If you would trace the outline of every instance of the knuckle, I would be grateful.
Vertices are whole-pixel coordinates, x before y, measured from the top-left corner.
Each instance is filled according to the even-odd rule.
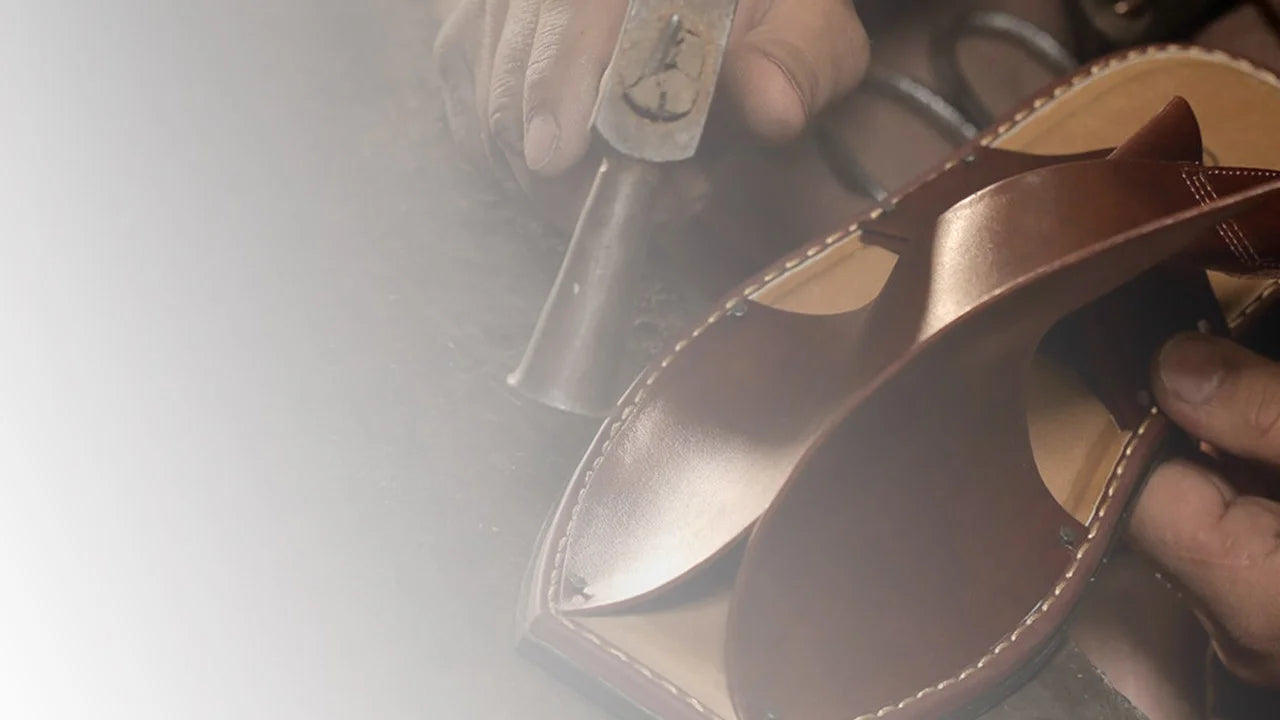
[[[559,53],[559,47],[554,44],[545,44],[535,48],[529,58],[526,73],[526,88],[535,88],[546,83],[553,73]]]
[[[523,81],[519,80],[509,73],[504,72],[495,75],[491,84],[489,102],[492,117],[496,118],[500,114],[508,110],[517,100],[523,90]]]
[[[581,9],[581,5],[573,0],[543,0],[540,12],[539,20],[541,29],[546,32],[560,34],[568,27],[577,10]]]

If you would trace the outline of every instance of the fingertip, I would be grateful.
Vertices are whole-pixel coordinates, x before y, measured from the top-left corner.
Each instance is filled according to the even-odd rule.
[[[523,145],[525,122],[524,93],[528,63],[539,20],[539,4],[530,2],[511,3],[501,32],[494,59],[489,99],[490,126],[493,136],[515,165],[523,165]]]
[[[1204,467],[1185,460],[1173,460],[1162,464],[1152,472],[1137,502],[1130,521],[1130,532],[1139,546],[1167,567],[1174,565],[1177,558],[1195,551],[1193,547],[1206,538],[1206,531],[1218,522],[1236,494],[1229,484]]]
[[[1171,338],[1161,349],[1157,356],[1153,383],[1158,396],[1169,406],[1182,406],[1197,407],[1206,404],[1222,385],[1225,369],[1223,341],[1208,335],[1196,333],[1184,333]]]
[[[556,174],[551,166],[560,147],[560,132],[559,125],[554,116],[548,113],[537,113],[529,121],[525,129],[524,146],[524,158],[529,169],[544,174]]]
[[[795,139],[805,130],[810,118],[810,109],[794,77],[779,61],[762,51],[746,49],[736,54],[726,65],[730,85],[745,123],[752,133],[766,142],[781,143]]]
[[[816,3],[774,3],[747,29],[726,58],[725,72],[746,125],[762,140],[785,143],[802,133],[810,121],[830,104],[856,87],[862,80],[870,60],[870,46],[865,30],[852,5],[846,1]]]
[[[543,178],[561,177],[580,163],[586,155],[590,147],[591,130],[589,124],[567,121],[561,116],[547,112],[537,112],[529,120],[526,126],[524,140],[524,156],[528,169]]]
[[[582,162],[591,146],[593,116],[602,77],[610,61],[628,5],[620,0],[582,3],[571,0],[543,0],[528,60],[523,90],[525,159],[530,170],[543,177],[559,177]]]
[[[594,107],[586,98],[594,98],[598,90],[599,78],[593,75],[580,75],[567,84],[557,85],[550,82],[552,76],[540,72],[531,74],[526,82],[524,103],[527,109],[524,125],[523,147],[526,164],[531,171],[542,177],[559,177],[577,165],[589,151],[592,135],[592,116]],[[571,87],[582,87],[580,92],[570,91]]]
[[[1194,333],[1176,336],[1163,347],[1154,363],[1152,386],[1157,403],[1165,413],[1191,435],[1231,454],[1280,465],[1280,365],[1224,338]]]
[[[524,122],[522,103],[523,79],[505,71],[501,71],[495,74],[490,87],[488,104],[489,112],[488,121],[491,135],[508,155],[523,156]]]

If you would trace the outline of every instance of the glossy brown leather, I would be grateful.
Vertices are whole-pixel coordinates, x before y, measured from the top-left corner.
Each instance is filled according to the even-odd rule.
[[[1239,245],[1257,247],[1280,215],[1280,183],[1273,172],[1230,169],[1212,172],[1191,163],[1127,159],[1152,151],[1140,142],[1107,159],[1064,164],[1021,174],[968,197],[939,217],[932,243],[911,243],[867,316],[848,366],[867,378],[829,425],[753,532],[738,576],[730,618],[727,660],[735,705],[743,719],[872,717],[933,718],[981,698],[1049,643],[1102,556],[1107,537],[1140,475],[1117,470],[1097,520],[1086,529],[1064,512],[1047,492],[1032,458],[1025,413],[1030,360],[1044,335],[1058,320],[1179,254],[1203,238],[1189,257],[1235,268]],[[1188,329],[1217,308],[1210,303],[1175,320]],[[1234,219],[1245,239],[1228,243],[1217,229]],[[1162,422],[1150,421],[1138,434],[1163,433]],[[1254,264],[1274,262],[1276,254],[1263,249]]]
[[[895,252],[903,250],[903,243],[926,241],[931,237],[937,217],[953,205],[976,191],[1002,180],[1046,165],[1046,158],[990,147],[978,147],[954,165],[938,175],[924,178],[916,184],[887,212],[862,224],[865,242],[878,244]],[[1111,154],[1111,149],[1053,158],[1053,164],[1103,158]]]
[[[748,304],[745,316],[720,311],[694,327],[662,364],[647,371],[598,436],[550,523],[534,562],[521,617],[525,647],[567,661],[580,677],[607,687],[653,716],[689,720],[737,719],[726,685],[723,651],[732,582],[741,564],[738,553],[652,598],[652,602],[600,609],[580,601],[595,589],[566,569],[569,554],[593,552],[591,545],[571,545],[576,522],[592,504],[613,500],[590,491],[598,458],[611,456],[631,417],[655,396],[645,389],[662,386],[662,378],[716,329],[759,322],[788,323],[811,315],[766,310]],[[1009,116],[973,147],[991,144],[1040,152],[1073,152],[1117,141],[1115,127],[1131,127],[1141,109],[1187,88],[1203,115],[1218,157],[1246,163],[1256,155],[1261,164],[1277,167],[1277,149],[1266,142],[1265,127],[1249,118],[1232,116],[1233,103],[1275,104],[1280,79],[1230,57],[1193,48],[1159,47],[1106,59],[1048,89]],[[1079,488],[1084,494],[1058,497],[1090,528],[1074,558],[1080,565],[1053,601],[1034,613],[1036,630],[1054,626],[1073,605],[1090,568],[1097,563],[1122,516],[1120,501],[1091,505],[1096,492],[1123,498],[1160,451],[1166,427],[1159,416],[1145,420],[1136,436],[1097,426],[1106,435],[1104,445],[1084,443],[1085,458],[1070,448],[1064,457],[1051,456],[1045,478],[1056,489]],[[804,313],[829,313],[856,306],[879,290],[888,255],[863,245],[868,217],[848,229],[783,258],[727,295],[725,309],[751,298]],[[962,673],[966,693],[995,680],[1021,683],[1033,669],[1035,635],[1019,630],[1012,645],[1002,641],[987,651],[978,670]],[[1095,402],[1086,392],[1071,399],[1049,394],[1049,404],[1028,410],[1027,422],[1036,442],[1037,464],[1046,439],[1051,447],[1076,446],[1072,429],[1078,420],[1107,422],[1106,411],[1083,418],[1060,400]],[[1214,288],[1234,332],[1277,308],[1274,284],[1251,281],[1226,282],[1218,276]],[[936,717],[929,707],[938,700],[930,686],[914,691],[922,699],[877,711],[878,716],[905,719]],[[666,491],[639,475],[629,478],[654,497]],[[802,334],[778,335],[780,343],[814,341]],[[1038,377],[1037,392],[1057,387],[1055,378]],[[853,285],[869,268],[873,284],[862,290]],[[1091,468],[1089,478],[1070,473],[1079,461]],[[715,377],[719,366],[703,363],[703,379]],[[816,448],[806,456],[814,460],[827,446],[815,435]],[[1123,449],[1123,460],[1109,476],[1106,467]],[[790,384],[792,376],[775,375],[765,382]],[[684,531],[673,522],[665,528],[675,535]],[[1126,282],[1124,291],[1132,291],[1143,282]],[[616,552],[607,537],[601,552]],[[844,330],[873,337],[853,325]],[[1069,477],[1050,477],[1066,469]],[[699,385],[691,372],[688,386]]]
[[[750,302],[726,311],[745,313],[700,331],[652,385],[645,386],[632,411],[601,430],[612,434],[611,451],[581,470],[588,475],[565,551],[566,582],[560,601],[575,611],[599,611],[645,600],[714,560],[747,532],[775,496],[780,485],[813,442],[818,426],[829,418],[861,380],[847,365],[854,343],[862,341],[860,312],[831,316],[792,314]],[[907,194],[878,225],[884,238],[916,236],[931,229],[939,213],[954,202],[995,181],[1041,167],[1099,157],[1101,153],[1044,157],[981,147],[970,162],[959,162]]]
[[[907,242],[928,241],[933,232],[935,217],[974,192],[1000,180],[1044,166],[1033,156],[986,147],[977,149],[960,164],[915,186],[891,211],[862,224],[865,240],[899,252]],[[1253,247],[1255,243],[1269,244],[1280,228],[1276,216],[1263,212],[1250,214],[1207,232],[1188,248],[1182,261],[1199,268],[1208,267],[1238,274],[1268,273],[1277,270],[1272,249]],[[1198,164],[1204,153],[1195,116],[1185,99],[1173,98],[1166,107],[1125,143],[1125,156]],[[1202,203],[1249,186],[1260,177],[1276,175],[1275,171],[1244,168],[1205,167],[1183,175],[1178,193],[1190,192]],[[1057,158],[1056,164],[1100,158],[1113,154],[1112,149]]]
[[[742,537],[774,498],[782,482],[814,442],[816,430],[867,377],[849,366],[848,353],[865,341],[890,357],[904,350],[913,331],[907,322],[880,314],[879,327],[864,335],[862,310],[831,317],[794,314],[746,302],[733,310],[747,313],[707,329],[676,358],[627,417],[620,418],[612,452],[594,461],[566,549],[566,576],[572,578],[560,600],[577,611],[596,611],[642,601],[698,571]],[[1102,153],[1048,157],[984,148],[913,189],[891,211],[865,224],[864,233],[900,253],[908,244],[928,244],[937,215],[962,198],[996,181],[1035,169],[1099,159]],[[1129,181],[1146,188],[1155,198],[1181,197],[1192,203],[1237,189],[1260,176],[1246,170],[1166,163],[1112,178],[1113,188],[1083,186],[1127,198]],[[1129,157],[1195,158],[1201,153],[1194,114],[1184,101],[1176,100],[1126,145]],[[1191,256],[1200,265],[1235,270],[1242,268],[1236,229],[1206,231]],[[1260,237],[1274,219],[1264,214],[1240,219],[1244,236]],[[914,297],[898,299],[902,318],[912,318]],[[1114,365],[1098,365],[1096,376],[1115,377]],[[1093,183],[1092,169],[1069,182]],[[1104,215],[1087,211],[1080,220],[1102,219]],[[1104,194],[1095,205],[1108,208]]]

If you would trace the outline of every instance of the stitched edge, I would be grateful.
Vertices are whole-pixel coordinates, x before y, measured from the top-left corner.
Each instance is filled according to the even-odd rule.
[[[1262,177],[1271,178],[1280,177],[1280,171],[1254,169],[1185,167],[1182,173],[1184,179],[1199,203],[1205,205],[1220,198],[1208,180],[1209,175]],[[1253,268],[1275,269],[1280,268],[1280,261],[1272,257],[1264,258],[1260,256],[1246,234],[1235,219],[1230,219],[1216,226],[1219,235],[1242,265]]]
[[[1245,264],[1261,265],[1261,259],[1235,219],[1231,219],[1219,225],[1219,232],[1226,237],[1234,238],[1238,253]],[[1208,173],[1200,172],[1198,178],[1210,200],[1216,200],[1220,197],[1208,180]],[[1241,171],[1235,172],[1229,172],[1219,171],[1218,175],[1274,176],[1274,174]]]
[[[1198,173],[1188,167],[1183,167],[1182,174],[1184,180],[1201,206],[1207,205],[1217,199],[1217,195],[1202,174]],[[1251,259],[1244,251],[1233,233],[1229,231],[1228,223],[1221,223],[1216,226],[1217,233],[1239,261],[1246,265],[1252,264]]]
[[[1102,522],[1110,510],[1120,481],[1129,467],[1129,460],[1140,439],[1160,413],[1156,408],[1152,408],[1148,416],[1126,442],[1124,449],[1108,480],[1104,499],[1090,523],[1085,540],[1077,550],[1071,562],[1049,595],[1009,634],[989,650],[986,655],[951,678],[924,689],[913,696],[875,712],[858,716],[853,720],[877,720],[961,681],[980,670],[1015,643],[1024,632],[1044,616],[1058,600],[1071,582],[1100,532]]]
[[[1234,233],[1236,240],[1248,253],[1251,257],[1253,266],[1258,268],[1275,269],[1280,268],[1280,261],[1273,257],[1261,257],[1252,242],[1236,220],[1232,219],[1224,223],[1228,231]],[[1207,168],[1201,171],[1203,176],[1221,175],[1232,176],[1230,175],[1274,178],[1280,176],[1280,172],[1260,169],[1212,168]],[[1208,185],[1208,181],[1202,177],[1203,181]]]
[[[555,601],[564,567],[567,545],[593,474],[598,468],[617,434],[633,414],[661,373],[687,346],[741,302],[750,298],[774,280],[856,236],[862,220],[793,254],[736,294],[683,339],[676,343],[672,350],[648,375],[616,417],[589,468],[574,499],[564,533],[559,540],[548,583],[547,611],[571,632],[586,638],[604,651],[656,683],[709,720],[726,720],[697,699],[638,661],[563,615]],[[1215,59],[1280,86],[1280,77],[1251,63],[1220,50],[1173,44],[1162,44],[1136,49],[1090,66],[1035,100],[1008,120],[995,127],[977,141],[978,146],[986,148],[1047,103],[1092,80],[1095,76],[1143,57],[1174,53]],[[956,677],[925,689],[916,695],[869,715],[861,716],[853,720],[877,720],[968,677],[1013,643],[1031,622],[1025,621],[1017,630],[998,644],[988,655]],[[1113,494],[1115,483],[1132,448],[1132,442],[1159,412],[1153,409],[1152,414],[1131,438],[1123,456],[1108,481],[1107,495]],[[1277,288],[1278,280],[1241,311],[1234,321],[1239,322]],[[929,182],[962,161],[958,159],[947,162],[916,186]],[[1035,618],[1040,618],[1062,591],[1056,591],[1040,605]],[[1096,536],[1096,522],[1104,514],[1101,508],[1090,525],[1089,542]],[[882,205],[866,215],[868,221],[879,217],[885,212]],[[885,205],[896,204],[910,189],[893,196]],[[1079,563],[1080,552],[1069,570],[1073,574]],[[1065,574],[1060,587],[1071,579]]]
[[[965,679],[982,668],[1015,643],[1023,632],[1047,613],[1059,598],[1077,571],[1088,550],[1097,538],[1103,521],[1113,502],[1120,481],[1129,467],[1129,460],[1139,440],[1153,421],[1161,415],[1158,408],[1152,407],[1148,416],[1127,441],[1121,455],[1108,479],[1103,502],[1089,523],[1087,535],[1061,579],[1054,589],[1018,627],[998,643],[982,658],[953,677],[922,690],[913,696],[869,714],[859,715],[852,720],[878,720]],[[1236,327],[1261,306],[1267,298],[1280,289],[1280,281],[1272,281],[1228,322],[1230,327]]]

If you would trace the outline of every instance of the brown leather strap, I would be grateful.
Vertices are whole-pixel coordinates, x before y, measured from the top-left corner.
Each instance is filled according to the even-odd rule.
[[[831,720],[864,714],[912,720],[934,717],[983,698],[1055,636],[1099,563],[1147,458],[1131,455],[1109,481],[1107,507],[1088,528],[1081,527],[1047,494],[1025,433],[1028,365],[1041,337],[1054,323],[1184,252],[1194,241],[1229,220],[1270,222],[1280,211],[1280,182],[1265,174],[1227,175],[1248,188],[1206,203],[1189,188],[1184,173],[1195,165],[1117,158],[1077,162],[1028,172],[978,192],[939,216],[932,243],[912,243],[872,308],[849,366],[857,388],[759,522],[742,563],[730,618],[727,658],[735,705],[746,720],[778,716]],[[1140,305],[1178,327],[1194,328],[1208,308]],[[1078,547],[1062,545],[1065,537],[1088,538]]]
[[[1190,248],[1182,260],[1196,266],[1235,274],[1256,275],[1275,275],[1280,269],[1280,214],[1269,207],[1261,207],[1220,224]],[[1177,168],[1188,192],[1202,205],[1279,177],[1280,171],[1246,168],[1206,167],[1193,165]]]
[[[1145,416],[1151,398],[1133,389],[1144,387],[1151,357],[1164,340],[1179,329],[1179,318],[1201,316],[1201,329],[1224,334],[1228,331],[1202,269],[1206,268],[1233,273],[1258,274],[1273,272],[1280,249],[1279,214],[1264,208],[1221,224],[1205,233],[1172,264],[1151,271],[1068,317],[1047,337],[1046,346],[1078,371],[1123,428],[1135,429]],[[1179,173],[1192,197],[1201,205],[1280,174],[1273,171],[1241,168],[1206,168],[1196,163],[1202,152],[1194,115],[1185,101],[1176,97],[1155,120],[1112,153],[1112,158],[1175,160],[1183,161],[1158,168],[1161,173]],[[1170,197],[1171,207],[1181,204]]]
[[[1094,164],[1098,174],[1092,178],[1073,176],[1073,180],[1093,189],[1097,197],[1079,208],[1081,213],[1091,213],[1112,203],[1132,202],[1130,195],[1149,183],[1161,188],[1170,212],[1183,208],[1187,196],[1201,205],[1280,175],[1278,171],[1236,167],[1205,167],[1199,164],[1203,153],[1195,117],[1185,100],[1175,97],[1156,118],[1119,148],[1062,157],[1037,156],[982,147],[938,175],[919,184],[882,215],[862,225],[866,241],[900,252],[908,243],[927,242],[933,234],[935,217],[980,188],[1040,168],[1105,158],[1162,161],[1149,167],[1149,178],[1125,176],[1123,186],[1107,176],[1106,164]],[[1280,272],[1280,214],[1259,210],[1235,218],[1204,234],[1184,255],[1184,262],[1198,267],[1239,274],[1272,274]]]
[[[1176,266],[1154,271],[1067,318],[1048,338],[1048,347],[1078,370],[1122,426],[1132,428],[1145,416],[1148,399],[1134,393],[1146,377],[1150,353],[1179,326],[1172,319],[1199,313],[1212,330],[1225,331],[1201,269],[1240,274],[1271,274],[1280,269],[1280,213],[1261,210],[1244,214],[1203,233],[1178,259]],[[1152,160],[1143,178],[1129,173],[1120,183],[1108,175],[1107,163],[1092,163],[1096,176],[1073,175],[1071,182],[1089,190],[1078,213],[1092,217],[1116,204],[1131,203],[1144,188],[1158,188],[1157,199],[1167,213],[1196,206],[1280,175],[1276,171],[1200,166],[1202,150],[1196,118],[1185,100],[1176,97],[1148,124],[1108,156],[1113,160]],[[990,174],[993,181],[1038,169],[1036,158],[987,150],[978,156],[982,161],[954,167],[907,197],[901,206],[867,225],[879,245],[903,252],[909,244],[932,240],[933,224],[927,220],[964,198],[961,194]],[[1078,156],[1078,161],[1099,160],[1102,152]],[[1050,188],[1047,197],[1066,197],[1069,193]],[[1037,214],[1043,211],[1029,206],[1025,212]],[[1165,308],[1170,312],[1152,312],[1153,307]]]
[[[924,179],[911,188],[896,206],[892,206],[881,216],[863,224],[864,234],[885,247],[901,249],[908,243],[930,241],[934,228],[934,221],[942,213],[977,190],[1025,172],[1055,164],[1109,157],[1194,162],[1201,159],[1203,152],[1198,123],[1188,103],[1183,98],[1173,98],[1166,107],[1118,148],[1054,158],[1030,155],[980,146],[958,163],[953,163],[936,176]]]
[[[1110,149],[1065,156],[1042,156],[978,146],[937,174],[923,179],[893,202],[889,203],[882,215],[862,223],[863,241],[900,253],[908,242],[928,242],[938,215],[977,190],[1022,173],[1062,163],[1105,158],[1111,153]]]
[[[1151,354],[1169,336],[1179,330],[1180,319],[1202,315],[1214,331],[1226,332],[1204,273],[1197,269],[1179,271],[1164,269],[1152,271],[1069,316],[1057,325],[1045,339],[1045,349],[1079,372],[1084,381],[1103,402],[1121,427],[1133,430],[1144,418],[1151,399],[1132,390],[1144,386]],[[1204,153],[1198,124],[1191,107],[1181,98],[1174,98],[1162,111],[1109,156],[1115,159],[1139,159],[1195,163]],[[1166,308],[1172,311],[1153,313],[1151,308]]]

